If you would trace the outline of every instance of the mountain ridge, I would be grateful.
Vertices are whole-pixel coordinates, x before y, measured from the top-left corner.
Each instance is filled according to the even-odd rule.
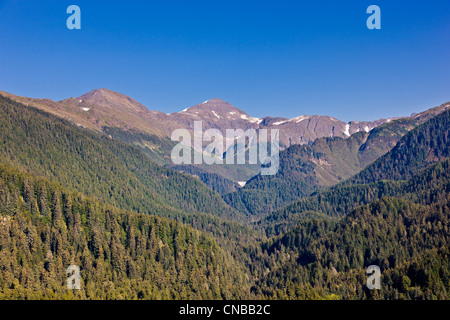
[[[170,136],[171,130],[175,129],[177,125],[185,125],[188,129],[193,127],[191,122],[201,120],[207,122],[204,129],[225,127],[217,124],[222,119],[232,130],[239,127],[244,130],[251,129],[281,129],[287,133],[280,136],[282,149],[294,144],[307,144],[319,137],[331,136],[339,136],[345,138],[358,131],[369,131],[375,127],[397,118],[381,119],[370,121],[351,121],[347,123],[336,118],[324,115],[302,115],[289,119],[282,117],[267,116],[260,118],[250,116],[244,111],[219,98],[213,98],[178,112],[166,113],[150,110],[145,106],[129,96],[104,88],[92,90],[80,96],[56,101],[49,99],[42,99],[17,96],[0,90],[0,94],[21,102],[31,103],[36,107],[49,111],[59,116],[70,117],[71,111],[78,116],[72,115],[75,121],[83,118],[88,121],[99,131],[105,124],[99,116],[114,116],[114,112],[125,118],[130,115],[123,112],[132,110],[146,121],[147,126],[141,126],[136,116],[128,119],[130,123],[124,119],[118,123],[112,123],[116,126],[122,126],[127,129],[133,128],[141,130],[147,133]],[[106,105],[111,108],[107,111],[113,114],[105,114],[101,113],[90,118],[82,115],[105,107]],[[165,126],[160,126],[162,120]],[[293,137],[299,133],[300,137]],[[309,130],[314,133],[307,134]],[[307,124],[303,125],[304,120]]]
[[[0,297],[7,299],[234,299],[448,299],[450,270],[449,259],[450,195],[449,128],[450,110],[444,105],[407,119],[392,120],[369,131],[361,130],[347,139],[340,137],[322,137],[309,144],[292,146],[283,151],[280,174],[286,182],[297,172],[304,182],[320,167],[323,181],[338,172],[325,170],[334,158],[336,168],[349,161],[348,173],[358,164],[371,163],[352,185],[342,184],[286,206],[263,219],[250,220],[226,205],[218,195],[207,188],[198,180],[153,163],[140,149],[132,146],[135,136],[122,137],[126,143],[112,137],[118,129],[110,127],[108,132],[79,128],[74,123],[43,110],[0,96],[0,267]],[[65,286],[67,265],[74,263],[82,268],[82,289],[68,292]],[[375,264],[381,268],[383,285],[377,292],[366,289],[366,267]],[[74,112],[76,105],[63,105],[43,100],[36,102],[57,110]],[[288,183],[277,190],[289,195],[295,191]],[[95,92],[86,100],[104,99],[103,92]],[[268,185],[274,181],[256,178],[247,184],[249,189],[256,180]],[[371,162],[372,158],[387,150],[389,154]],[[230,183],[221,180],[223,189],[230,189]],[[150,135],[140,135],[141,142],[145,144]],[[77,112],[84,114],[95,111],[78,108]],[[100,112],[110,106],[97,103]]]
[[[76,98],[70,98],[58,101],[54,101],[50,99],[37,99],[17,96],[0,90],[0,94],[16,101],[33,106],[37,108],[68,120],[81,127],[106,134],[110,137],[138,147],[159,165],[173,166],[170,159],[172,147],[177,143],[170,140],[173,130],[183,128],[192,132],[194,121],[202,121],[203,130],[212,129],[217,129],[225,134],[226,129],[252,129],[256,130],[263,129],[271,130],[277,128],[280,132],[280,151],[296,145],[312,145],[317,139],[330,138],[340,138],[347,140],[354,134],[359,132],[367,133],[385,124],[408,118],[404,117],[381,119],[373,121],[351,121],[346,123],[333,117],[317,115],[303,115],[290,119],[279,117],[270,117],[256,118],[220,98],[213,98],[180,111],[168,114],[158,111],[152,111],[129,96],[104,88],[92,90]],[[203,177],[210,175],[217,175],[235,183],[249,180],[259,173],[259,167],[245,165],[235,169],[220,167],[216,165],[200,165],[200,169],[206,173]],[[440,111],[441,106],[414,115],[414,119],[418,120]],[[328,174],[323,171],[324,180]]]

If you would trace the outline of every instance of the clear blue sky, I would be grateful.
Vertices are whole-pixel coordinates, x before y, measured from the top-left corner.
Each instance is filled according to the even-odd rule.
[[[174,1],[98,1],[64,0],[0,1],[0,89],[20,95],[58,100],[82,94],[95,88],[108,88],[131,96],[150,108],[171,113],[213,97],[222,98],[254,116],[276,115],[288,118],[304,114],[326,114],[345,120],[368,120],[412,113],[450,101],[450,1],[355,0],[313,1],[188,0]],[[366,27],[366,8],[373,3],[381,7],[383,29],[370,31]],[[72,4],[80,5],[82,30],[68,30],[66,8]]]

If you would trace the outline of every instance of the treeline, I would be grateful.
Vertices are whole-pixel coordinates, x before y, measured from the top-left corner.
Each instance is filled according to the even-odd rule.
[[[239,220],[239,213],[227,206],[218,194],[209,189],[199,180],[160,166],[152,162],[139,148],[111,139],[104,135],[84,130],[64,120],[31,107],[26,106],[0,96],[0,135],[2,139],[0,146],[0,157],[2,161],[57,182],[63,186],[103,200],[124,209],[176,218],[186,213],[202,212],[228,219]]]
[[[151,161],[141,150],[99,134],[80,129],[66,121],[0,97],[0,299],[352,299],[450,299],[450,273],[449,252],[450,204],[449,111],[410,131],[393,150],[349,181],[328,189],[318,190],[325,173],[317,168],[331,155],[351,150],[351,157],[359,156],[367,134],[361,133],[348,140],[322,139],[315,146],[294,146],[284,152],[279,174],[271,178],[256,177],[245,188],[227,196],[228,201],[241,211],[234,210],[198,179],[159,166]],[[366,286],[366,268],[370,265],[380,266],[382,274],[382,289],[371,291]],[[81,290],[69,290],[66,286],[68,265],[78,265],[81,269]],[[391,124],[375,132],[373,143],[380,143]],[[268,215],[264,214],[287,203],[291,204]],[[253,221],[247,225],[240,224],[246,219]],[[123,139],[137,140],[124,134]],[[370,147],[363,153],[370,156]],[[297,196],[305,197],[292,203]]]
[[[262,263],[252,266],[261,275],[251,290],[255,294],[277,299],[335,299],[450,299],[449,231],[450,227],[450,165],[448,137],[449,130],[448,121],[450,113],[445,112],[407,134],[399,144],[400,152],[397,147],[379,161],[370,166],[364,171],[380,175],[367,175],[363,172],[360,176],[372,177],[363,184],[344,183],[330,189],[318,192],[275,212],[256,224],[269,235],[277,235],[259,247],[251,248],[250,254]],[[379,265],[382,273],[382,290],[369,290],[365,285],[368,275],[364,272],[369,265]],[[380,162],[389,169],[380,172]],[[393,180],[381,180],[389,177]]]
[[[257,223],[258,228],[265,228],[267,235],[272,235],[281,234],[288,231],[291,227],[304,220],[310,219],[312,216],[321,219],[335,220],[343,217],[357,207],[368,204],[383,197],[394,196],[410,200],[416,203],[427,205],[440,201],[450,193],[450,160],[446,159],[433,165],[407,181],[394,181],[384,180],[369,184],[342,186],[335,187],[328,190],[317,192],[311,196],[307,197],[269,215]]]
[[[247,182],[246,186],[234,192],[223,195],[223,199],[233,208],[250,216],[257,217],[270,212],[301,197],[308,195],[318,188],[319,183],[314,173],[315,166],[313,162],[309,161],[304,161],[303,155],[312,153],[310,148],[306,146],[296,145],[280,153],[280,166],[276,175],[272,176],[256,176]],[[318,159],[321,154],[314,154],[313,157]]]
[[[131,130],[125,130],[114,127],[109,127],[103,126],[102,130],[105,134],[113,138],[128,144],[136,146],[140,149],[155,162],[160,165],[163,166],[171,163],[170,155],[175,143],[166,137],[159,137],[155,135]]]
[[[401,139],[399,143],[388,153],[377,160],[352,178],[345,182],[346,185],[355,184],[369,183],[381,180],[407,180],[429,165],[444,159],[450,156],[450,110],[446,110],[440,114],[421,125],[413,129]]]
[[[438,196],[448,182],[448,160],[437,164],[436,168],[432,165],[450,156],[450,110],[447,110],[407,133],[392,150],[352,178],[331,188],[316,192],[310,196],[292,203],[281,209],[275,211],[258,222],[259,226],[266,227],[269,235],[287,231],[292,226],[302,219],[304,215],[318,215],[324,217],[338,218],[342,217],[358,206],[369,203],[384,196],[400,196],[415,200],[428,199],[428,203]],[[430,194],[432,184],[433,186],[434,194]]]
[[[294,145],[280,153],[280,167],[277,174],[273,176],[263,176],[259,175],[248,181],[245,187],[234,192],[223,196],[226,202],[239,211],[254,215],[262,215],[275,211],[292,202],[309,195],[320,188],[332,186],[344,181],[359,172],[375,160],[390,151],[405,134],[424,120],[406,118],[389,122],[373,129],[369,132],[358,132],[346,139],[338,137],[326,137],[317,139],[310,145]]]

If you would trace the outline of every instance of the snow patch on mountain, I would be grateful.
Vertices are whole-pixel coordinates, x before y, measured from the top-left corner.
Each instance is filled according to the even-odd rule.
[[[246,181],[240,181],[236,183],[238,183],[238,184],[241,188],[245,186],[246,185]]]
[[[221,117],[217,115],[215,111],[212,111],[213,114],[215,114],[213,115],[219,119],[221,119]]]
[[[291,121],[296,121],[294,122],[298,123],[304,120],[309,118],[309,116],[308,116],[305,115],[301,116],[291,119]]]
[[[345,131],[344,129],[344,133],[346,136],[350,136],[350,131],[349,133],[350,125],[351,124],[346,124]]]
[[[259,118],[249,117],[251,116],[245,115],[241,115],[241,119],[248,121],[252,123],[258,123],[258,124],[262,122],[263,120]]]
[[[303,115],[287,120],[285,120],[273,123],[274,126],[276,126],[284,124],[290,122],[294,122],[299,123],[304,120],[309,118],[309,116]]]

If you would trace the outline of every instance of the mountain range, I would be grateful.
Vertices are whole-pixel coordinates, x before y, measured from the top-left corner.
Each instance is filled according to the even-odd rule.
[[[0,95],[4,96],[25,104],[30,105],[68,120],[83,128],[105,133],[113,138],[138,146],[158,164],[171,166],[170,154],[175,142],[169,140],[173,131],[180,128],[193,130],[194,121],[203,121],[203,130],[212,129],[218,129],[225,135],[226,129],[280,129],[280,149],[283,150],[293,145],[311,145],[319,138],[341,138],[345,139],[358,132],[369,132],[379,126],[401,118],[380,119],[375,121],[353,121],[346,123],[332,117],[315,115],[309,116],[303,115],[290,119],[275,117],[256,118],[220,99],[214,98],[181,111],[167,114],[159,111],[150,111],[145,106],[128,96],[106,89],[95,89],[76,98],[70,98],[60,101],[22,97],[0,91]],[[201,172],[201,177],[214,175],[214,179],[226,179],[230,187],[220,191],[224,193],[237,189],[259,172],[259,166],[244,165],[240,166],[198,165],[194,168],[185,166],[176,167],[184,172],[197,173]],[[203,179],[205,183],[209,184],[207,179]]]
[[[0,283],[0,298],[7,299],[449,299],[450,285],[450,232],[450,102],[411,116],[367,122],[345,123],[328,116],[302,116],[292,119],[268,117],[255,118],[217,98],[169,115],[148,109],[130,97],[101,88],[79,97],[58,101],[20,97],[4,92],[0,94]],[[280,169],[275,176],[263,176],[252,166],[172,166],[169,156],[174,143],[170,138],[172,130],[180,128],[192,130],[195,120],[203,120],[204,128],[281,129]],[[75,293],[65,288],[66,267],[73,264],[81,267],[82,289]],[[365,268],[375,264],[381,268],[382,288],[374,291],[365,286]]]
[[[363,131],[368,132],[372,129],[393,119],[382,119],[370,122],[364,121],[353,121],[346,123],[332,117],[315,115],[311,116],[304,115],[289,119],[278,117],[255,118],[221,99],[214,98],[181,111],[167,114],[157,111],[150,111],[143,105],[132,98],[107,89],[95,89],[76,98],[71,98],[56,102],[49,99],[37,99],[21,97],[4,92],[0,92],[0,94],[20,102],[32,105],[39,108],[70,120],[81,126],[95,130],[103,131],[103,127],[115,127],[127,130],[134,130],[153,135],[170,137],[173,130],[181,128],[193,129],[193,121],[203,121],[205,130],[214,128],[224,132],[228,129],[266,129],[275,128],[281,130],[280,141],[281,147],[285,148],[295,144],[308,144],[321,137],[340,137],[345,138],[356,132]]]

